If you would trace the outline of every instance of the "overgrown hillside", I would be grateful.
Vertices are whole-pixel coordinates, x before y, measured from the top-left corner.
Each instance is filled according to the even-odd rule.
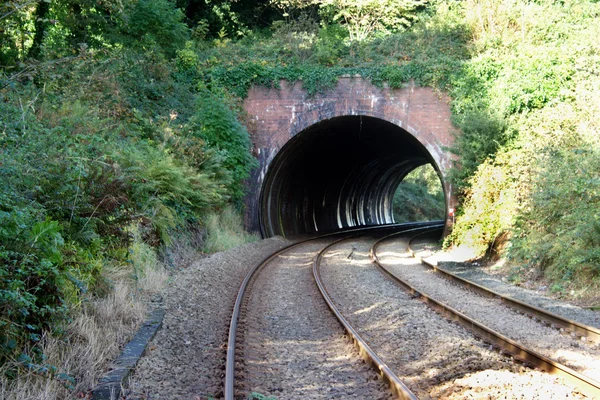
[[[472,59],[467,63],[472,76],[483,84],[486,112],[497,123],[479,128],[468,119],[460,120],[464,133],[458,140],[457,151],[460,156],[474,162],[457,175],[463,193],[463,206],[454,231],[447,243],[470,245],[480,254],[490,251],[505,253],[521,270],[517,273],[547,276],[552,281],[555,290],[596,288],[600,271],[600,127],[597,117],[600,111],[600,45],[597,39],[600,32],[600,3],[584,1],[551,2],[473,2],[464,12],[472,32]],[[501,139],[488,155],[473,152],[490,144],[489,136],[495,132]]]
[[[455,124],[460,130],[454,151],[460,157],[453,176],[462,204],[448,245],[468,245],[480,255],[496,251],[511,258],[524,274],[536,273],[552,280],[556,289],[596,287],[600,273],[600,69],[600,3],[589,1],[451,1],[255,0],[251,1],[151,0],[10,0],[0,5],[0,361],[12,382],[25,371],[55,380],[64,398],[86,388],[96,377],[60,366],[43,355],[49,338],[67,338],[77,315],[98,313],[96,302],[116,294],[116,276],[124,277],[134,292],[123,299],[143,296],[142,282],[159,264],[159,252],[167,263],[174,238],[221,226],[215,214],[234,220],[244,194],[244,179],[255,164],[239,103],[251,85],[277,86],[281,79],[300,80],[310,94],[332,87],[341,74],[359,74],[378,85],[400,86],[410,81],[450,93]],[[216,234],[206,240],[206,249],[220,249]],[[125,326],[137,323],[123,316]]]
[[[13,1],[0,5],[0,73],[0,359],[3,373],[1,397],[46,398],[70,398],[90,388],[104,366],[143,317],[142,302],[167,277],[157,254],[170,255],[175,241],[209,231],[194,242],[209,251],[222,249],[224,239],[231,244],[243,233],[239,216],[245,179],[255,162],[251,155],[248,133],[236,115],[236,100],[218,88],[207,89],[185,73],[176,52],[185,47],[191,32],[181,11],[171,1],[88,2],[68,1]],[[220,215],[224,215],[236,231],[220,236],[226,228]]]

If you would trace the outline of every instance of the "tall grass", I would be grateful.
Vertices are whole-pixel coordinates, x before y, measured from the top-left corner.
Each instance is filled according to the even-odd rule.
[[[231,207],[227,207],[218,213],[213,213],[208,216],[206,224],[207,234],[204,246],[204,251],[208,253],[212,253],[225,250],[246,243],[253,242],[259,239],[258,235],[247,233],[243,227],[243,222],[240,214]]]
[[[81,310],[75,313],[73,319],[65,328],[65,334],[59,336],[48,333],[42,338],[40,348],[44,355],[44,362],[39,364],[30,364],[28,369],[24,369],[21,362],[18,375],[13,379],[7,378],[7,372],[10,376],[17,362],[5,364],[0,372],[0,398],[17,400],[48,399],[72,399],[85,394],[105,372],[107,360],[113,360],[119,353],[120,347],[136,330],[144,318],[145,306],[136,297],[130,286],[123,283],[117,283],[106,298],[93,300],[82,305]]]

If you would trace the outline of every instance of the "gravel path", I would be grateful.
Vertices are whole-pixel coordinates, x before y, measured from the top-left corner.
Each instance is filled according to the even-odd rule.
[[[498,299],[487,298],[468,290],[457,284],[452,283],[411,257],[407,250],[408,238],[394,238],[385,241],[377,248],[381,263],[396,276],[405,281],[419,291],[463,313],[490,328],[552,359],[556,360],[593,379],[600,380],[600,345],[583,341],[571,336],[562,334],[557,330],[536,321],[508,307]]]
[[[387,399],[391,397],[389,387],[380,379],[372,368],[362,360],[319,293],[312,276],[312,262],[318,251],[326,245],[325,241],[308,243],[281,255],[262,270],[252,286],[246,309],[246,315],[241,322],[244,331],[243,340],[243,372],[237,377],[245,379],[242,389],[245,393],[255,392],[265,395],[274,395],[278,399]]]
[[[580,393],[562,385],[559,379],[514,363],[511,358],[501,355],[454,323],[449,322],[432,311],[420,302],[415,300],[384,277],[369,260],[368,252],[373,240],[362,240],[354,243],[343,242],[330,250],[324,259],[322,266],[323,279],[333,299],[350,322],[370,345],[412,390],[423,400],[433,398],[461,399],[468,398],[482,399],[511,398],[544,399],[585,398]]]
[[[211,398],[218,398],[222,396],[227,334],[231,312],[237,291],[248,270],[269,254],[290,243],[280,237],[240,246],[225,252],[218,253],[198,261],[187,268],[175,273],[163,294],[164,301],[162,305],[166,311],[162,327],[149,345],[145,356],[140,361],[130,383],[127,399],[174,399],[197,400]]]

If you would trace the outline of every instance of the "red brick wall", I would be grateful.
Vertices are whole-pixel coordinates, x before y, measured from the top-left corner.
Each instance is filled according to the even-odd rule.
[[[260,168],[251,177],[246,222],[251,229],[256,229],[256,215],[261,185],[269,165],[277,153],[289,139],[306,128],[320,121],[334,117],[349,115],[363,115],[379,118],[393,123],[407,131],[420,141],[429,152],[442,173],[447,196],[450,200],[449,207],[454,207],[454,201],[449,184],[445,178],[451,165],[452,155],[444,148],[452,144],[454,129],[450,121],[449,97],[428,87],[417,87],[411,84],[399,89],[379,88],[359,77],[344,77],[339,79],[337,86],[333,90],[310,97],[302,87],[301,82],[281,82],[279,89],[259,87],[252,87],[244,103],[244,107],[252,122],[250,128],[255,155],[259,158]]]

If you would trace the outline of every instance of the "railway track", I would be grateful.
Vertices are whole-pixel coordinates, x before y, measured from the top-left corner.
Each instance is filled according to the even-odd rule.
[[[286,247],[266,258],[255,266],[247,275],[240,287],[235,303],[230,324],[226,358],[224,395],[225,399],[231,400],[244,394],[247,388],[239,382],[246,380],[245,362],[239,354],[248,351],[246,343],[246,330],[238,326],[240,321],[245,323],[248,318],[248,305],[250,288],[254,286],[255,282],[261,274],[261,271],[267,267],[279,257],[296,250],[315,240],[335,240],[334,236],[341,237],[337,235],[327,235],[319,239],[309,239]],[[379,227],[375,230],[398,230],[402,226],[406,228],[429,225],[421,223],[407,224],[399,226]],[[309,268],[304,275],[304,280],[308,276],[310,280],[308,291],[312,288],[314,297],[318,298],[318,293]],[[345,236],[352,235],[373,230],[373,227],[341,233]],[[336,334],[340,333],[339,326],[333,317],[329,315],[335,326]],[[369,370],[372,379],[377,379],[377,375]],[[326,312],[326,305],[321,300],[321,304],[324,308],[321,312]],[[307,261],[307,266],[312,265],[312,258]],[[325,247],[328,243],[324,242],[321,247]],[[387,389],[383,398],[389,394]],[[314,257],[318,256],[318,251],[314,253]],[[285,309],[281,313],[286,314]],[[381,398],[380,395],[373,398]],[[361,358],[357,357],[356,362]]]
[[[257,265],[245,279],[237,298],[231,322],[226,365],[225,399],[245,398],[253,391],[274,395],[278,398],[382,398],[396,397],[406,399],[444,397],[456,389],[447,384],[460,376],[485,371],[503,371],[514,389],[520,386],[514,383],[521,379],[531,387],[531,379],[536,378],[542,392],[549,387],[558,396],[562,394],[577,398],[579,393],[561,385],[546,375],[515,364],[511,358],[494,351],[439,315],[423,310],[424,306],[415,300],[416,294],[404,294],[382,277],[370,262],[369,251],[376,238],[355,238],[368,232],[358,230],[341,236],[313,239],[292,245],[272,255]],[[454,355],[445,358],[436,348],[443,346]],[[381,280],[365,285],[359,274],[368,273],[369,280]],[[381,320],[363,318],[372,316],[372,310],[378,310]],[[346,331],[349,338],[343,337],[333,314]],[[359,358],[367,359],[374,369],[369,369]],[[380,288],[387,285],[384,296],[378,298]],[[359,350],[351,349],[349,337]],[[420,344],[410,344],[416,337]],[[416,227],[404,226],[404,231]],[[371,235],[383,235],[372,230]],[[327,312],[328,306],[334,314]]]

